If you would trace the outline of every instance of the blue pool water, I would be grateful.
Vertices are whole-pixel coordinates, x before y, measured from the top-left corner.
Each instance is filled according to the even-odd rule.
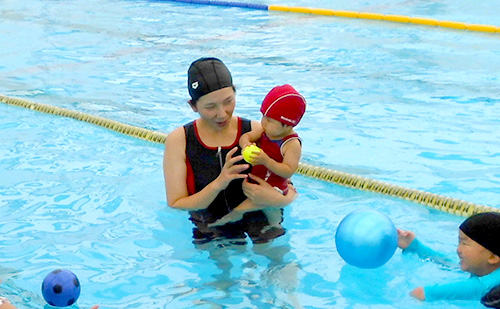
[[[500,135],[498,127],[500,44],[499,35],[360,20],[182,4],[159,1],[6,1],[2,2],[2,51],[0,55],[0,94],[73,109],[166,133],[196,116],[186,104],[185,73],[191,60],[207,55],[221,57],[230,68],[238,88],[237,114],[258,120],[260,100],[273,85],[292,83],[308,99],[308,110],[297,130],[304,140],[303,162],[494,207],[500,208]],[[87,308],[97,303],[104,308],[402,308],[480,307],[476,302],[440,302],[421,305],[407,294],[418,285],[466,277],[458,269],[445,267],[397,253],[385,266],[374,270],[360,270],[345,264],[336,252],[333,233],[344,216],[356,209],[375,209],[388,214],[397,226],[415,231],[422,240],[453,255],[457,240],[457,225],[464,219],[399,199],[348,189],[297,175],[293,179],[301,195],[285,212],[286,236],[274,242],[269,250],[254,247],[196,248],[191,244],[191,226],[185,213],[166,208],[161,166],[163,147],[80,122],[0,104],[0,279],[0,295],[6,295],[21,308],[45,308],[39,287],[46,273],[60,267],[72,269],[79,277],[83,288],[78,307]],[[469,1],[379,1],[361,2],[294,1],[272,3],[418,16],[475,23],[500,25],[495,8]]]

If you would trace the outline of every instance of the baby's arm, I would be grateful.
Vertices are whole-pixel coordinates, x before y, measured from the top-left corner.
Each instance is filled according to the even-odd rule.
[[[255,143],[261,136],[263,132],[263,130],[259,122],[252,122],[252,130],[242,135],[239,140],[239,146],[243,149],[248,146]]]
[[[283,147],[283,162],[279,163],[271,158],[266,154],[262,152],[255,156],[253,162],[256,166],[260,164],[266,166],[270,171],[279,176],[285,178],[290,178],[295,172],[298,166],[300,160],[301,154],[301,144],[298,139],[294,139],[287,142]]]

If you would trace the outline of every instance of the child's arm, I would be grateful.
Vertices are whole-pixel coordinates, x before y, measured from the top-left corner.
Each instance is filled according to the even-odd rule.
[[[411,231],[406,231],[397,229],[398,233],[398,247],[402,249],[404,253],[414,253],[418,255],[422,259],[429,259],[440,264],[447,266],[454,266],[455,262],[448,254],[433,249],[426,245],[422,243],[415,237],[415,233]]]
[[[300,160],[301,154],[301,144],[298,139],[294,139],[287,142],[283,147],[283,161],[284,162],[280,163],[274,160],[262,151],[254,157],[253,163],[256,165],[260,164],[266,166],[270,171],[279,176],[285,178],[290,178],[295,172],[298,166]]]
[[[446,283],[436,284],[415,288],[410,295],[420,300],[430,301],[443,300],[480,300],[492,287],[497,281],[496,275],[489,274],[487,279],[486,276],[482,277],[472,276],[466,279]]]
[[[415,298],[422,301],[428,301],[440,299],[472,299],[476,295],[481,295],[480,290],[478,293],[478,281],[471,279],[459,282],[422,287],[418,287],[411,291],[410,295]],[[397,229],[398,235],[398,247],[402,249],[404,253],[416,253],[420,259],[429,259],[442,265],[451,266],[454,264],[448,256],[429,247],[421,243],[415,236],[415,232]]]
[[[398,237],[398,244],[397,242],[398,247],[402,249],[403,251],[407,249],[414,242],[415,238],[416,237],[414,232],[397,229]],[[411,291],[410,295],[415,298],[419,300],[423,301],[427,298],[425,298],[425,293],[423,287],[418,287]],[[416,241],[414,245],[418,243]]]
[[[243,149],[248,146],[255,143],[261,136],[263,132],[263,130],[259,122],[256,122],[252,121],[252,130],[242,135],[239,140],[239,146]]]

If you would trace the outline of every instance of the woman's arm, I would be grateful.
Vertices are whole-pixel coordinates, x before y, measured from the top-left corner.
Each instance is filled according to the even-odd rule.
[[[226,161],[219,176],[202,190],[192,195],[188,194],[186,178],[187,180],[186,154],[185,156],[186,142],[184,128],[180,127],[171,132],[167,137],[165,144],[165,149],[163,163],[164,174],[168,205],[173,208],[185,210],[197,210],[207,208],[221,191],[225,189],[232,180],[237,179],[246,178],[247,176],[240,173],[249,168],[249,164],[234,164],[242,159],[242,156],[232,157],[237,150],[236,147],[229,152],[226,157]]]

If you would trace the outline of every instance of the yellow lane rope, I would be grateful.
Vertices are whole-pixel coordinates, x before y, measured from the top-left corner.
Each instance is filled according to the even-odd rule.
[[[313,178],[351,188],[392,196],[428,206],[438,210],[461,216],[469,216],[473,214],[488,211],[500,212],[497,208],[476,204],[462,200],[443,196],[423,191],[403,187],[371,179],[356,175],[310,165],[302,163],[300,163],[296,173]],[[126,124],[116,121],[84,113],[63,108],[0,95],[0,102],[11,105],[49,114],[71,118],[96,125],[133,137],[161,144],[165,143],[167,134],[146,129]]]
[[[453,29],[492,33],[500,33],[500,27],[492,25],[475,24],[471,24],[460,22],[444,20],[440,20],[423,17],[413,17],[401,15],[382,14],[378,13],[338,10],[334,10],[318,8],[299,7],[278,5],[268,5],[268,11],[277,11],[308,14],[332,16],[347,18],[354,18],[372,20],[377,20],[411,24],[415,24],[429,26],[434,26]]]
[[[476,204],[462,200],[431,193],[419,190],[407,188],[360,176],[329,169],[313,166],[301,163],[296,173],[348,187],[392,196],[415,202],[421,204],[426,205],[435,209],[457,215],[467,217],[473,214],[482,212],[491,211],[500,212],[500,209]]]
[[[40,112],[71,118],[96,125],[124,134],[134,137],[153,142],[164,143],[167,135],[166,133],[157,132],[142,128],[122,123],[112,120],[84,113],[76,111],[40,103],[36,103],[26,100],[16,98],[12,98],[0,95],[0,102],[7,104],[25,108]]]

